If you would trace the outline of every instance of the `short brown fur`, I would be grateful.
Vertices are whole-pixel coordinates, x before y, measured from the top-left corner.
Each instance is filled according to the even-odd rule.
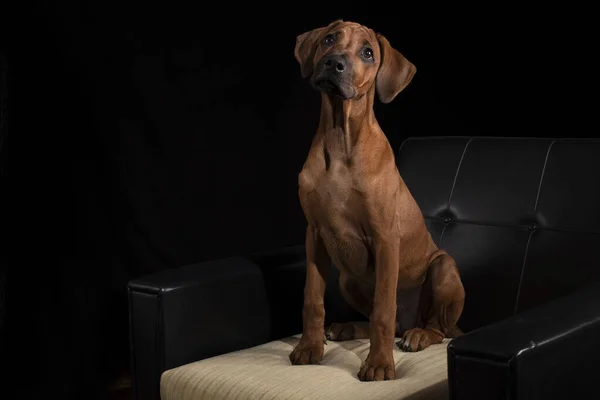
[[[306,243],[307,268],[304,295],[302,338],[289,357],[293,365],[320,363],[324,350],[325,326],[324,292],[328,269],[332,260],[340,272],[340,290],[348,304],[370,319],[367,328],[352,324],[335,324],[328,328],[327,335],[332,341],[364,337],[370,339],[370,351],[358,374],[360,381],[394,380],[396,374],[393,353],[395,337],[400,336],[400,348],[406,351],[418,351],[460,332],[456,325],[463,309],[465,292],[453,258],[435,245],[425,225],[423,215],[399,173],[392,148],[376,120],[373,109],[376,93],[382,103],[389,103],[410,83],[416,71],[415,66],[389,44],[386,38],[359,24],[337,20],[327,26],[304,33],[297,37],[295,56],[301,67],[301,74],[322,92],[320,121],[306,160],[299,177],[299,199],[307,220]]]

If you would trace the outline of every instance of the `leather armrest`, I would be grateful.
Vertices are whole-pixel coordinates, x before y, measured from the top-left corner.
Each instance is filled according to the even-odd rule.
[[[600,366],[600,285],[595,284],[547,304],[523,312],[506,320],[479,329],[452,340],[448,347],[448,371],[450,398],[454,400],[479,399],[542,399],[593,398],[592,394],[597,392],[597,377]]]
[[[262,274],[258,266],[246,259],[235,257],[201,263],[163,271],[136,279],[129,282],[130,337],[134,390],[136,398],[147,400],[159,399],[160,378],[163,371],[205,358],[257,345],[268,341],[270,330],[269,307]]]

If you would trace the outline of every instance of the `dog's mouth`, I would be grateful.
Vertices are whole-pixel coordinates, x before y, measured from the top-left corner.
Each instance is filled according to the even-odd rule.
[[[315,86],[320,90],[332,95],[341,96],[342,94],[339,84],[329,79],[320,79],[315,82]]]
[[[353,90],[350,90],[333,79],[325,78],[315,80],[314,84],[315,88],[324,93],[345,99],[350,99],[353,95]]]

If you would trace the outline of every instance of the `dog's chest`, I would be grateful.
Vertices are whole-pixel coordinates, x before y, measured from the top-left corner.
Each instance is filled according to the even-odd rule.
[[[349,270],[355,275],[362,276],[369,270],[369,265],[372,264],[371,239],[368,233],[367,212],[364,194],[358,189],[351,169],[344,166],[332,163],[329,169],[316,174],[305,171],[301,174],[299,182],[303,208],[308,221],[316,227],[333,261],[339,268]]]
[[[306,169],[301,172],[299,179],[300,192],[302,198],[304,211],[309,219],[315,219],[316,224],[335,227],[343,225],[360,223],[361,218],[365,212],[364,196],[357,188],[354,175],[352,169],[341,162],[332,162],[327,169],[312,170]]]

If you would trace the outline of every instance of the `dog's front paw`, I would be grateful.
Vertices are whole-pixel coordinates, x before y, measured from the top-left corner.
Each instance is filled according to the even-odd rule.
[[[374,381],[395,380],[395,366],[393,358],[393,354],[386,356],[369,354],[366,360],[363,364],[357,376],[360,381]]]
[[[319,364],[323,357],[324,349],[324,342],[309,343],[305,343],[301,341],[300,342],[289,355],[290,360],[293,365]]]

